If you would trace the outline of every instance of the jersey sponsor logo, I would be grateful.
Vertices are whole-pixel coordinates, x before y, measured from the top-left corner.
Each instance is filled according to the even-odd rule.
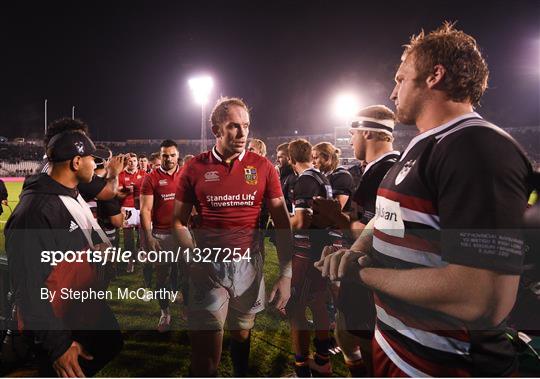
[[[165,201],[170,201],[175,199],[175,193],[173,192],[174,193],[161,194],[162,200]]]
[[[204,174],[205,182],[213,182],[218,181],[220,180],[219,176],[218,171],[209,171]]]
[[[400,204],[395,201],[387,199],[381,196],[377,196],[375,218],[375,228],[384,233],[395,237],[404,238],[404,231],[405,233],[404,223],[402,218]]]
[[[233,207],[254,206],[256,197],[257,190],[252,193],[225,194],[223,195],[207,195],[206,200],[209,206],[216,208],[217,207]]]
[[[167,179],[163,179],[159,180],[159,186],[166,186],[168,183]]]
[[[72,232],[78,228],[79,228],[78,224],[77,224],[72,220],[70,223],[69,232]]]
[[[253,166],[247,166],[244,170],[244,174],[246,183],[250,185],[256,185],[257,183],[257,169]]]
[[[138,176],[135,178],[140,179],[143,177],[141,175],[136,175]]]
[[[395,181],[395,185],[399,185],[405,178],[407,176],[411,169],[414,165],[416,161],[414,160],[410,160],[405,163],[405,164],[396,177]]]

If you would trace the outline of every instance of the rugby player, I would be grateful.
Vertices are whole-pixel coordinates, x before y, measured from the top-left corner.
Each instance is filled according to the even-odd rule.
[[[139,170],[145,173],[150,173],[150,172],[152,169],[149,164],[149,161],[146,155],[143,154],[138,156],[138,160]]]
[[[260,250],[264,257],[265,252],[265,248],[264,241],[267,234],[267,230],[272,230],[271,234],[273,237],[273,229],[269,229],[269,222],[270,216],[266,207],[266,203],[262,203],[261,213],[259,217],[260,239]],[[251,139],[248,145],[247,150],[255,153],[265,158],[267,150],[266,145],[263,140],[257,139]]]
[[[518,144],[500,128],[486,121],[474,110],[488,85],[488,69],[474,38],[445,22],[439,29],[412,37],[403,54],[401,64],[395,76],[396,84],[391,96],[396,105],[398,121],[416,126],[419,132],[383,179],[377,193],[376,214],[372,221],[373,232],[363,234],[352,247],[353,251],[332,254],[323,260],[323,275],[333,279],[346,278],[360,281],[374,290],[377,318],[373,342],[374,376],[515,376],[517,368],[516,350],[505,334],[505,322],[515,302],[524,254],[524,242],[519,230],[530,190],[526,184],[532,172],[532,167]]]
[[[319,259],[324,246],[330,243],[328,232],[312,221],[312,205],[314,197],[332,198],[332,188],[329,181],[318,169],[314,168],[311,159],[312,145],[306,140],[300,139],[290,142],[288,147],[291,164],[298,177],[293,190],[293,201],[294,211],[290,221],[294,232],[293,268],[291,289],[292,295],[288,310],[291,327],[291,333],[292,343],[295,355],[295,372],[300,377],[310,377],[312,373],[329,377],[333,373],[329,357],[330,341],[329,329],[330,321],[326,305],[328,298],[328,281],[314,268],[313,263]],[[315,329],[315,337],[314,342],[316,350],[314,359],[310,359],[310,332],[306,317],[306,308],[311,308]]]
[[[285,199],[289,213],[292,213],[292,193],[297,176],[291,166],[290,161],[288,147],[288,143],[284,143],[279,145],[276,149],[276,162],[279,172],[282,189]]]
[[[140,211],[141,227],[146,251],[158,251],[162,250],[173,251],[175,245],[171,231],[172,215],[174,207],[174,198],[181,170],[178,164],[178,158],[179,154],[177,144],[171,140],[165,140],[160,144],[161,166],[150,173],[144,179],[141,191],[141,207]],[[158,290],[169,287],[171,278],[177,273],[177,262],[156,262],[155,268],[156,274],[156,286]],[[158,324],[158,332],[164,332],[170,329],[171,316],[168,299],[159,299],[161,314]],[[151,274],[147,268],[149,264],[145,263],[145,275]],[[149,286],[150,279],[145,276],[145,283]]]
[[[146,173],[138,169],[138,162],[137,155],[130,152],[126,168],[119,174],[119,182],[118,197],[121,201],[122,211],[124,215],[124,225],[123,229],[124,235],[124,245],[125,249],[133,252],[137,245],[135,241],[138,228],[140,224],[140,191],[143,179]],[[128,262],[126,272],[134,272],[134,262]]]
[[[265,157],[267,152],[266,144],[262,140],[253,138],[255,139],[251,139],[248,145],[248,151],[256,153],[261,156]]]
[[[160,152],[155,152],[151,154],[150,159],[149,165],[150,169],[155,169],[161,166]]]
[[[343,230],[352,230],[358,236],[375,214],[375,205],[377,190],[381,181],[389,169],[399,158],[399,152],[393,149],[393,131],[396,121],[395,113],[383,105],[373,105],[360,110],[350,129],[351,143],[356,159],[368,162],[365,168],[358,187],[353,196],[353,207],[355,211],[351,214],[340,212],[337,205],[322,199],[316,199],[314,208]],[[371,363],[371,340],[373,336],[375,317],[375,311],[372,293],[359,283],[343,282],[340,287],[337,303],[337,319],[335,335],[338,343],[344,356],[345,362],[353,377],[364,376],[372,376]]]
[[[87,202],[98,222],[100,226],[106,234],[113,246],[115,246],[117,242],[116,238],[117,234],[117,228],[121,228],[123,224],[123,217],[119,200],[116,197],[109,200],[102,200],[94,199]],[[95,149],[107,152],[107,157],[95,158],[96,169],[93,176],[101,178],[105,177],[107,173],[107,168],[112,158],[112,151],[103,145],[97,145]]]
[[[312,159],[313,167],[319,170],[328,177],[329,180],[332,187],[333,197],[335,199],[339,202],[342,210],[348,211],[350,207],[350,199],[354,185],[353,178],[349,171],[344,167],[339,165],[339,159],[340,151],[335,146],[328,142],[321,142],[312,147]]]
[[[183,161],[184,165],[188,163],[193,157],[194,159],[194,155],[190,154],[186,154],[188,155],[185,155]]]
[[[95,198],[99,200],[108,200],[112,199],[117,195],[118,187],[118,176],[125,166],[124,155],[119,155],[112,158],[109,163],[107,170],[107,174],[103,177],[94,176],[89,183],[79,183],[78,188],[84,200],[88,201]],[[80,131],[89,136],[88,124],[78,119],[63,118],[53,122],[48,125],[44,139],[44,146],[47,146],[51,138],[55,135],[68,130],[75,131]],[[46,155],[40,172],[47,173],[51,170]],[[102,156],[103,152],[97,150],[97,156]]]
[[[270,161],[245,149],[250,125],[249,111],[245,103],[237,98],[222,98],[216,104],[211,115],[212,132],[216,138],[216,143],[212,150],[192,158],[182,170],[176,196],[173,228],[180,245],[185,249],[189,270],[188,322],[192,349],[190,374],[196,376],[215,376],[220,361],[224,326],[226,320],[231,334],[231,356],[235,376],[247,376],[250,341],[250,331],[253,327],[256,314],[265,307],[265,294],[263,276],[263,261],[259,252],[258,221],[262,201],[266,201],[270,213],[276,227],[277,251],[280,264],[280,275],[269,297],[279,311],[283,312],[290,296],[291,270],[291,239],[290,224],[277,173]],[[194,231],[195,238],[194,242],[187,227],[193,205],[197,210],[199,221]],[[206,252],[205,248],[212,248],[210,255]],[[195,240],[201,251],[195,250]],[[211,263],[203,262],[205,256]]]
[[[88,290],[105,287],[95,266],[88,262],[75,262],[63,261],[54,267],[40,260],[41,251],[52,249],[63,251],[81,251],[103,249],[110,245],[106,236],[97,224],[89,208],[77,189],[78,183],[89,183],[93,178],[95,165],[93,155],[97,152],[93,142],[81,131],[66,130],[53,136],[46,147],[50,171],[29,177],[20,197],[20,201],[6,224],[5,233],[10,276],[13,287],[19,328],[23,329],[32,342],[32,349],[39,367],[39,377],[80,377],[93,376],[120,352],[123,342],[117,320],[106,302],[98,299],[91,302],[80,302],[75,299],[67,299],[59,297],[43,299],[39,294],[45,289],[58,294],[64,289]]]

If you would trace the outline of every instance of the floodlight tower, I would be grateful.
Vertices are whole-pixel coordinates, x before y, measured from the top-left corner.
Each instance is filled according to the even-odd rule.
[[[208,76],[198,77],[189,79],[188,83],[194,97],[195,102],[201,106],[201,154],[206,150],[206,133],[205,110],[205,106],[208,101],[208,97],[213,87],[213,82],[212,78]]]

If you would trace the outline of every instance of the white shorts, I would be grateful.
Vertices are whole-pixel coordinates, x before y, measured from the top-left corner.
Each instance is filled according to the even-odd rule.
[[[134,227],[138,227],[140,224],[140,211],[133,207],[122,207],[122,213],[124,216],[123,227],[125,228]]]
[[[263,259],[260,253],[252,254],[250,261],[244,260],[237,262],[193,263],[189,265],[189,290],[188,313],[189,318],[188,323],[192,329],[223,328],[230,309],[237,319],[244,315],[246,319],[254,319],[255,314],[265,309],[265,289],[263,273]],[[233,325],[242,329],[251,329],[245,325]]]

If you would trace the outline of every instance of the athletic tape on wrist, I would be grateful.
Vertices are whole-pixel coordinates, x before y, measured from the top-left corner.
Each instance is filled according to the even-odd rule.
[[[280,264],[280,275],[288,278],[292,278],[292,264],[293,263],[289,262],[288,263],[284,265]]]

